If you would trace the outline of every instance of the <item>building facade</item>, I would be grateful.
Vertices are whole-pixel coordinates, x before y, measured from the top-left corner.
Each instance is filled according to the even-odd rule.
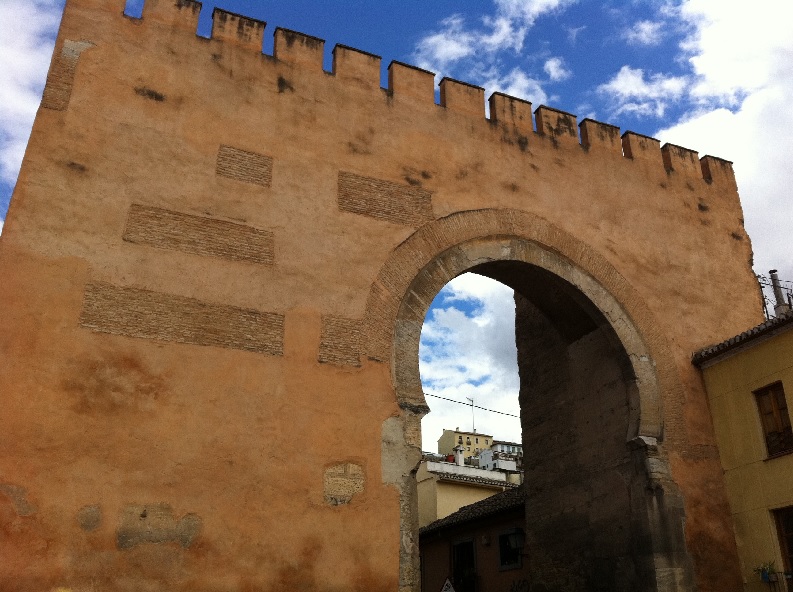
[[[790,408],[793,403],[793,313],[785,313],[724,342],[700,351],[693,360],[701,369],[707,391],[733,518],[745,590],[759,592],[769,589],[769,584],[763,581],[757,571],[762,566],[773,562],[773,571],[780,580],[793,571],[793,437]]]
[[[457,429],[453,430],[444,430],[438,441],[438,454],[451,455],[455,447],[462,446],[465,459],[475,456],[478,456],[481,451],[489,449],[493,443],[493,439],[491,435],[477,433],[476,431],[462,431]]]
[[[426,461],[420,464],[416,477],[418,494],[419,526],[422,527],[456,512],[460,508],[482,500],[508,489],[516,488],[520,482],[518,474],[483,469],[467,465],[459,465],[454,463]]]
[[[448,578],[456,592],[530,592],[530,575],[525,549],[525,499],[522,488],[515,488],[462,508],[445,518],[433,522],[420,530],[422,592],[439,592]]]

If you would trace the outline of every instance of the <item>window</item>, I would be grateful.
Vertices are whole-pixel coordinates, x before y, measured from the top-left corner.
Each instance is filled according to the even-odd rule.
[[[516,528],[499,535],[499,549],[500,569],[503,570],[520,568],[522,564],[521,560],[525,537],[523,530],[519,528]]]
[[[791,451],[793,451],[793,434],[783,388],[781,381],[755,391],[756,398],[769,456],[773,456]]]
[[[489,445],[489,439],[485,439],[485,444],[488,445]]]
[[[458,443],[461,444],[462,444],[463,440],[462,436],[458,436]]]
[[[476,444],[480,443],[479,442],[479,438],[478,437],[474,440],[476,440]]]
[[[786,508],[774,511],[775,519],[777,526],[779,540],[784,562],[784,571],[790,571],[793,567],[793,507]]]

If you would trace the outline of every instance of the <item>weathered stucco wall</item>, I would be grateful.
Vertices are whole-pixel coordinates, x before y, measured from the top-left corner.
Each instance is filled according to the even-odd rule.
[[[777,571],[789,570],[784,560],[773,510],[793,506],[793,455],[769,456],[755,392],[778,381],[783,384],[789,413],[792,398],[793,384],[793,329],[789,324],[776,332],[750,340],[742,346],[706,362],[702,365],[716,436],[719,444],[727,489],[735,526],[737,543],[746,590],[759,592],[768,586],[753,569],[773,559]]]
[[[123,17],[124,0],[68,0],[42,102],[0,243],[0,300],[3,304],[0,376],[0,588],[13,591],[76,590],[414,590],[418,582],[414,469],[420,448],[419,419],[426,410],[418,381],[417,342],[424,313],[435,292],[455,274],[489,261],[527,259],[540,266],[551,255],[569,263],[578,286],[617,301],[608,320],[619,336],[640,341],[646,357],[633,365],[659,384],[628,430],[657,439],[684,502],[686,543],[699,590],[736,589],[735,549],[714,438],[700,378],[689,364],[690,352],[757,324],[761,308],[749,263],[751,252],[729,163],[671,146],[591,121],[582,122],[580,143],[573,116],[520,101],[495,94],[485,119],[483,90],[447,80],[435,105],[433,75],[395,62],[389,68],[389,89],[380,89],[380,58],[338,46],[332,74],[322,70],[323,41],[277,29],[274,56],[261,55],[264,24],[217,11],[212,40],[195,37],[199,4],[188,0],[147,0],[142,20]]]

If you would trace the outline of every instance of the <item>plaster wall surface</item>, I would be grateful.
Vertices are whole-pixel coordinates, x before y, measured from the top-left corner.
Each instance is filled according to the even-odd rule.
[[[718,456],[701,380],[688,362],[690,352],[754,325],[762,314],[730,163],[629,133],[592,121],[582,121],[580,142],[574,116],[501,95],[492,96],[487,119],[482,89],[446,80],[436,105],[432,74],[396,63],[389,67],[389,89],[380,88],[380,58],[346,47],[335,48],[333,73],[322,71],[323,41],[278,28],[273,57],[261,53],[264,23],[216,10],[212,39],[195,37],[199,3],[189,0],[146,0],[142,19],[125,18],[123,0],[68,0],[46,87],[0,243],[0,300],[3,304],[0,363],[0,588],[15,592],[49,590],[416,590],[418,585],[415,472],[420,456],[419,418],[427,411],[418,382],[417,350],[421,321],[433,295],[453,276],[485,262],[527,258],[540,267],[558,265],[594,301],[614,300],[607,322],[642,354],[632,361],[660,385],[636,410],[625,441],[644,435],[661,447],[684,506],[686,546],[698,590],[735,589],[737,560]],[[291,444],[298,438],[307,462],[294,462]]]

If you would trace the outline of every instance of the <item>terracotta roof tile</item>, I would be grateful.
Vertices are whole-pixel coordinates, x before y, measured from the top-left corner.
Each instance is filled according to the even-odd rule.
[[[702,349],[695,353],[692,358],[692,364],[698,366],[726,352],[736,348],[752,340],[761,336],[775,331],[787,325],[793,325],[793,312],[786,312],[740,334],[718,344],[712,345]]]
[[[420,529],[420,535],[424,535],[467,522],[486,517],[505,511],[522,507],[525,502],[525,495],[523,486],[507,490],[470,505],[464,506],[454,513],[433,522]]]

